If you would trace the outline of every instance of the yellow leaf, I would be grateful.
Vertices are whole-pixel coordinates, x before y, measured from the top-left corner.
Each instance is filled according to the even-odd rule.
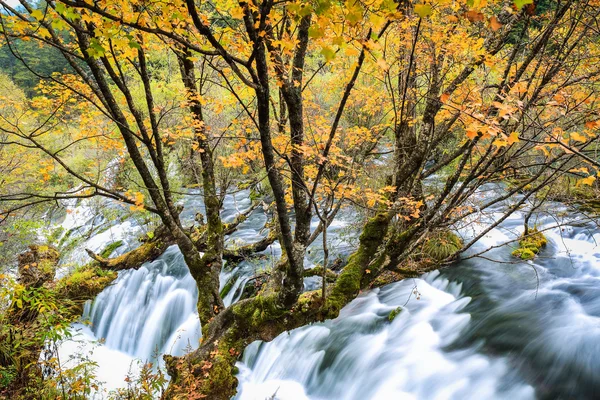
[[[575,141],[584,143],[588,140],[586,136],[581,134],[577,132],[573,132],[570,134],[570,138]]]
[[[336,54],[335,50],[328,46],[326,46],[322,48],[321,53],[325,58],[326,62],[328,62],[334,59]]]
[[[415,13],[421,18],[425,18],[431,15],[432,13],[432,9],[430,5],[426,4],[416,4],[414,8]]]
[[[513,145],[512,144],[520,141],[518,132],[512,132],[509,136],[508,135],[507,142],[509,145]]]
[[[508,142],[506,140],[502,139],[496,139],[493,143],[495,146],[499,148],[504,147],[508,145]]]
[[[588,168],[584,167],[580,167],[582,168],[574,168],[570,170],[569,171],[569,172],[574,173],[584,173],[589,174],[589,172]]]
[[[591,186],[594,182],[596,179],[596,177],[592,175],[591,175],[586,178],[580,180],[579,183],[580,184],[582,184]]]
[[[230,11],[230,15],[234,18],[239,19],[243,19],[244,15],[244,10],[239,6],[234,6],[234,8]]]
[[[35,19],[39,21],[43,20],[44,16],[43,12],[41,10],[37,9],[36,9],[32,11],[31,14]]]
[[[347,46],[349,47],[346,47],[344,52],[345,54],[346,55],[350,57],[356,56],[361,52],[355,48],[351,46]]]

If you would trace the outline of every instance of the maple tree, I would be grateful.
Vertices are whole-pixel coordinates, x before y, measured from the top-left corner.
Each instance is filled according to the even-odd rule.
[[[162,234],[178,245],[199,288],[198,310],[204,337],[199,349],[183,359],[166,357],[171,376],[170,397],[193,391],[211,398],[230,398],[235,392],[234,362],[247,344],[255,340],[271,340],[285,330],[338,315],[341,308],[378,279],[410,277],[453,259],[543,190],[568,177],[581,185],[594,184],[598,172],[597,135],[598,33],[593,22],[600,11],[598,1],[395,1],[391,0],[286,2],[187,1],[55,0],[40,6],[23,0],[17,9],[2,1],[1,29],[8,48],[15,40],[33,41],[60,51],[72,72],[42,77],[39,98],[19,100],[32,122],[5,120],[2,145],[17,149],[10,154],[37,154],[38,176],[48,182],[56,169],[76,190],[49,193],[26,190],[0,195],[6,217],[38,202],[103,195],[158,215],[163,225]],[[276,220],[273,239],[280,241],[284,254],[257,295],[225,308],[218,290],[223,259],[265,247],[263,240],[238,253],[225,249],[224,236],[232,230],[220,220],[222,198],[232,180],[254,187],[268,186]],[[328,249],[326,231],[342,207],[361,208],[367,217],[357,249],[330,285],[326,283]],[[183,153],[202,192],[208,221],[196,230],[182,226],[175,196],[179,189],[168,173],[169,163]],[[435,262],[421,262],[424,246],[457,224],[465,224],[518,193],[522,195],[482,231]],[[137,174],[130,188],[111,187],[98,178],[110,159],[90,159],[81,165],[65,154],[67,147],[72,156],[96,147],[106,155],[115,149]],[[306,248],[321,235],[325,254],[322,291],[304,292]],[[117,269],[131,267],[128,259],[110,260],[91,254],[103,267]],[[514,181],[502,193],[482,191],[486,184],[510,178]],[[143,247],[141,261],[156,255],[156,251]],[[154,65],[173,58],[177,67]],[[317,229],[310,229],[314,217],[319,220]],[[65,148],[56,138],[68,138]]]

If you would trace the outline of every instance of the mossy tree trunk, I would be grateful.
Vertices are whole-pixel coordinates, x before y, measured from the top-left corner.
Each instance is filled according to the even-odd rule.
[[[203,329],[204,336],[200,348],[184,358],[165,356],[169,373],[173,378],[166,397],[174,400],[178,395],[195,391],[204,395],[211,399],[230,399],[236,392],[237,381],[235,363],[246,346],[256,340],[270,341],[283,332],[328,318],[335,318],[346,304],[356,297],[365,284],[364,277],[372,262],[378,258],[378,250],[385,240],[391,217],[390,213],[382,212],[368,221],[360,238],[359,247],[330,288],[324,303],[319,290],[304,293],[290,306],[282,307],[280,301],[279,284],[275,282],[266,285],[256,297],[240,301],[225,310],[220,314]],[[273,281],[277,281],[278,277],[272,277]]]
[[[199,290],[198,307],[201,322],[203,327],[224,308],[223,302],[219,294],[219,276],[223,263],[224,237],[224,230],[220,215],[220,202],[217,192],[216,185],[212,150],[208,140],[208,132],[205,126],[201,101],[201,93],[197,86],[196,74],[191,51],[185,47],[177,54],[182,80],[187,92],[190,111],[193,117],[194,139],[200,156],[201,166],[203,197],[207,215],[206,232],[206,249],[202,256],[198,256],[198,249],[195,245],[190,251],[182,251],[191,274],[197,283],[198,287],[204,290]]]

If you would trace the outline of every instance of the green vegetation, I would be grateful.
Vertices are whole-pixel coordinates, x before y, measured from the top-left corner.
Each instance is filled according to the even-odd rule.
[[[458,251],[462,249],[463,245],[462,239],[452,232],[448,230],[441,230],[436,232],[427,238],[423,246],[423,256],[433,260],[436,262],[441,262],[456,254]]]
[[[117,276],[117,272],[104,270],[102,268],[92,265],[89,265],[78,268],[66,277],[58,281],[55,288],[65,297],[73,299],[81,299],[85,300],[92,298],[98,294],[107,286],[115,280]]]
[[[0,46],[0,71],[8,75],[19,87],[23,89],[28,96],[34,96],[36,93],[36,88],[40,81],[40,76],[47,78],[51,76],[55,73],[65,73],[71,70],[71,68],[59,51],[49,46],[39,46],[35,41],[25,41],[16,39],[12,41],[10,46]],[[17,54],[22,60],[17,59],[13,54]],[[35,71],[39,76],[31,72],[31,70]]]
[[[388,316],[388,320],[391,322],[402,312],[403,308],[401,307],[397,307],[396,309],[392,310]]]
[[[512,255],[523,260],[531,260],[547,245],[547,240],[543,234],[543,233],[538,231],[537,228],[529,229],[528,235],[523,235],[519,242],[519,248],[515,249],[512,253]]]
[[[104,250],[100,253],[100,256],[106,258],[110,257],[114,251],[123,245],[125,243],[124,242],[120,240],[118,241],[112,242],[106,246]]]

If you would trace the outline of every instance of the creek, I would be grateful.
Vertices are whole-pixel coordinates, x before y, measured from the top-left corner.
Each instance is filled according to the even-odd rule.
[[[239,400],[288,399],[521,399],[596,398],[600,391],[600,273],[600,229],[559,204],[551,204],[552,214],[540,212],[532,220],[548,239],[548,244],[534,261],[520,262],[510,255],[516,244],[496,247],[478,258],[463,260],[450,267],[365,292],[344,308],[338,318],[285,333],[269,343],[255,342],[247,348],[239,362]],[[163,353],[180,355],[196,347],[201,333],[196,312],[197,289],[176,246],[171,246],[162,256],[136,270],[120,272],[117,281],[86,306],[83,318],[92,324],[74,324],[75,339],[61,344],[61,359],[66,360],[82,350],[98,363],[97,375],[107,389],[123,386],[126,373],[136,368],[134,360],[159,360]],[[226,288],[225,304],[236,302],[251,279],[265,269],[282,253],[276,242],[258,259],[223,268],[220,288]],[[85,260],[84,248],[99,251],[113,240],[135,237],[142,228],[127,218],[77,244],[68,259],[72,262]],[[353,214],[345,211],[328,230],[331,250],[336,257],[346,258],[357,245]],[[483,237],[465,256],[514,240],[523,232],[523,212],[517,212]],[[259,206],[228,240],[229,245],[254,242],[268,233],[262,229],[268,217]],[[62,224],[70,229],[103,224],[83,204],[75,205]],[[507,202],[459,228],[460,235],[467,240],[501,216]],[[251,204],[247,192],[226,197],[223,218],[228,222]],[[201,196],[186,196],[182,218],[189,224],[202,209]],[[306,256],[307,269],[322,261],[321,241],[317,239]],[[134,240],[127,240],[114,254],[120,254],[136,245]],[[306,290],[317,288],[320,280],[312,278],[305,282]],[[392,321],[389,313],[399,311]]]

